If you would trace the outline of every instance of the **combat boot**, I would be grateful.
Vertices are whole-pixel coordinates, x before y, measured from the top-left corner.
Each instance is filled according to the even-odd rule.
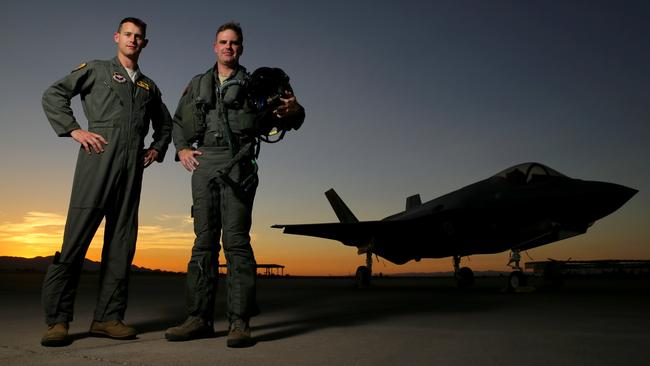
[[[70,344],[71,340],[68,333],[69,326],[67,322],[61,322],[48,326],[47,330],[44,334],[41,340],[41,345],[48,347],[57,347],[66,346]]]
[[[251,333],[248,321],[244,320],[240,318],[236,318],[231,321],[227,341],[227,346],[233,348],[239,348],[250,347],[254,345],[255,343],[251,336]]]
[[[214,331],[212,322],[207,321],[199,317],[189,316],[181,325],[167,329],[165,333],[165,338],[169,341],[186,341],[195,339],[212,337],[214,335]]]
[[[137,331],[132,327],[126,325],[120,320],[111,320],[102,322],[94,320],[92,323],[89,331],[90,335],[100,337],[106,337],[114,339],[122,340],[135,339],[137,335]]]

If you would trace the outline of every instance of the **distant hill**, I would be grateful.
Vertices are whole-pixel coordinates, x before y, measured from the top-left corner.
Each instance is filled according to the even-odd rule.
[[[402,273],[384,274],[385,276],[396,277],[445,277],[454,276],[454,271],[443,271],[441,272],[418,272]],[[481,277],[488,277],[509,276],[510,272],[490,270],[483,271],[474,271],[474,276]],[[373,273],[376,277],[379,273]]]
[[[28,258],[5,256],[0,256],[0,272],[45,272],[47,268],[53,261],[53,256]],[[83,271],[88,272],[99,272],[101,264],[97,262],[85,258],[83,266]],[[134,265],[131,268],[132,272],[145,273],[175,273],[177,272],[164,271],[157,269],[151,269]]]
[[[53,256],[28,258],[4,256],[0,256],[0,272],[45,272],[53,260]],[[400,273],[382,273],[381,276],[394,277],[446,277],[453,276],[453,271],[447,272],[422,272]],[[183,273],[179,272],[164,271],[159,269],[152,269],[132,265],[132,272],[139,273],[149,273],[172,274]],[[99,272],[101,263],[85,258],[83,266],[83,272]],[[508,276],[510,272],[492,271],[475,271],[473,275],[482,277],[503,276]],[[380,276],[380,272],[375,272],[374,276]],[[307,278],[312,276],[303,276]],[[345,275],[343,277],[350,277]]]

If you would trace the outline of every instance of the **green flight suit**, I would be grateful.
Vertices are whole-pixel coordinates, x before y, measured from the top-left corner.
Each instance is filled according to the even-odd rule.
[[[213,321],[218,275],[218,264],[221,239],[227,265],[227,315],[228,319],[239,318],[247,320],[260,313],[256,301],[256,264],[249,235],[254,197],[257,186],[256,166],[254,160],[254,147],[255,135],[252,129],[256,114],[249,108],[244,87],[239,85],[225,86],[247,78],[246,70],[240,66],[233,76],[220,85],[213,68],[191,80],[179,102],[174,118],[173,139],[177,151],[192,147],[194,141],[202,155],[196,157],[199,165],[192,175],[192,213],[196,238],[193,245],[191,258],[188,264],[187,285],[189,298],[188,309],[189,316],[198,316],[209,322]],[[229,183],[220,178],[225,168],[240,149],[248,149],[243,152],[245,157],[235,164],[227,176]],[[244,181],[252,181],[244,189],[239,186]],[[295,125],[299,126],[304,118],[304,111]]]
[[[101,264],[100,287],[94,317],[97,321],[122,320],[127,304],[128,277],[137,239],[138,215],[144,160],[144,139],[148,132],[150,120],[154,131],[151,147],[158,151],[157,161],[162,162],[171,138],[172,122],[170,114],[161,99],[161,93],[153,81],[139,72],[133,83],[117,58],[93,61],[81,65],[67,76],[56,82],[44,92],[42,101],[45,114],[58,136],[70,136],[70,132],[80,128],[70,107],[70,99],[79,94],[88,123],[88,131],[102,135],[108,142],[103,153],[88,153],[80,146],[61,252],[56,253],[53,264],[49,266],[43,285],[42,298],[47,324],[72,321],[74,300],[82,265],[89,245],[102,219],[106,218]]]

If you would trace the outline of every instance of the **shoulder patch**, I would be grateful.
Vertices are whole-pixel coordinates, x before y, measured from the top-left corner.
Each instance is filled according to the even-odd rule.
[[[150,90],[150,85],[146,82],[142,80],[139,80],[136,84],[137,86],[142,88],[148,91]]]
[[[74,72],[80,70],[84,68],[88,65],[86,62],[79,64],[75,69],[74,69],[70,72]]]
[[[182,94],[183,95],[187,94],[187,93],[190,89],[190,84],[188,84],[184,90]]]

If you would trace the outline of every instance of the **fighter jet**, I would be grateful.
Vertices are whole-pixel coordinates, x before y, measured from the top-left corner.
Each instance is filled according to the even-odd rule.
[[[424,203],[418,194],[407,197],[405,210],[377,221],[359,221],[333,189],[328,190],[325,194],[340,222],[307,224],[275,225],[271,227],[284,229],[284,233],[324,238],[339,241],[345,245],[358,248],[358,254],[366,254],[366,265],[357,268],[356,277],[359,286],[369,286],[372,273],[372,254],[399,265],[412,260],[419,261],[423,258],[435,258],[452,257],[455,275],[460,287],[473,285],[474,275],[470,267],[460,267],[461,258],[477,254],[492,254],[511,250],[508,265],[513,269],[507,285],[511,290],[526,284],[526,279],[520,266],[520,252],[557,241],[585,233],[594,222],[614,212],[639,191],[613,183],[572,179],[541,163],[527,162],[508,168],[490,177]]]

